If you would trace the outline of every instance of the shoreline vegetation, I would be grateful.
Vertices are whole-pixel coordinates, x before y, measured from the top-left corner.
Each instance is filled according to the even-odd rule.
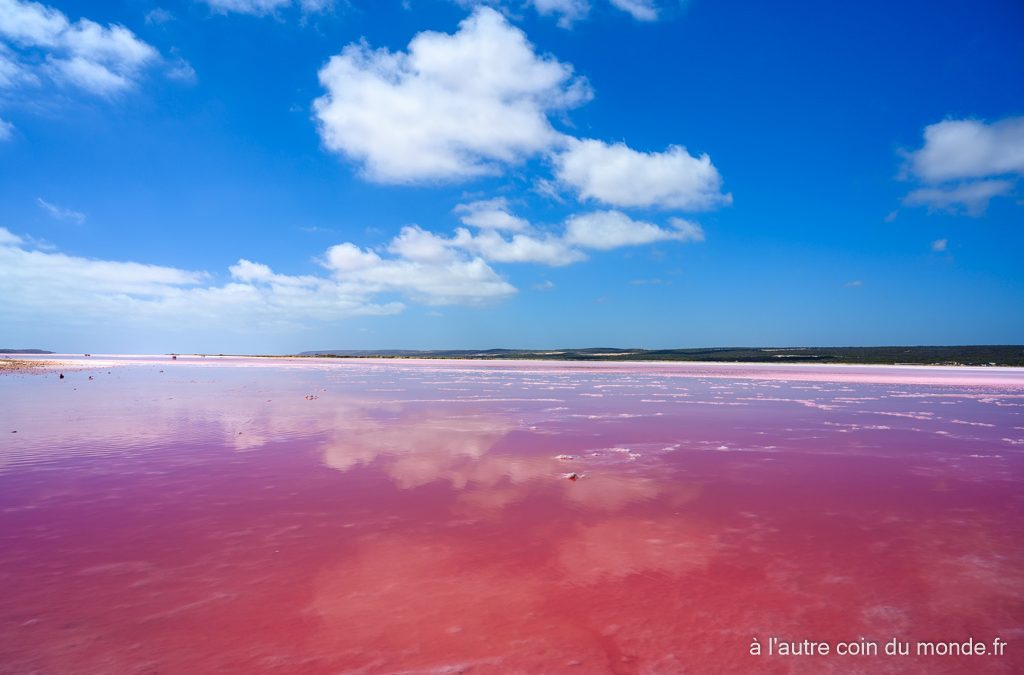
[[[977,366],[1024,367],[1024,345],[972,345],[964,346],[822,347],[663,349],[659,350],[641,349],[599,348],[548,350],[491,349],[487,350],[327,350],[301,352],[297,357],[346,358],[375,358],[539,360],[583,361],[657,361],[767,363],[800,363],[897,365]]]
[[[169,352],[165,356],[244,356],[260,358],[418,359],[467,360],[529,360],[583,362],[682,362],[773,364],[791,363],[804,364],[886,365],[1000,367],[1024,367],[1024,345],[969,345],[963,346],[810,347],[757,348],[743,347],[670,349],[614,348],[555,349],[541,350],[516,349],[459,350],[314,350],[291,354],[245,354]],[[18,359],[21,355],[34,357],[56,353],[39,349],[22,350],[0,349],[0,372],[20,372],[58,364],[58,361],[33,358]]]

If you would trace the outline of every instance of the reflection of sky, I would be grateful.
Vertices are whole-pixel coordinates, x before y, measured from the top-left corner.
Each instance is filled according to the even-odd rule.
[[[0,575],[15,591],[0,601],[0,619],[13,628],[0,636],[0,654],[18,669],[131,669],[144,662],[175,671],[200,663],[252,670],[278,664],[283,672],[463,668],[486,672],[557,670],[574,662],[584,673],[741,669],[751,635],[950,639],[1012,637],[1024,611],[1023,518],[1024,377],[1009,371],[803,368],[578,367],[470,363],[270,361],[182,359],[68,368],[63,382],[52,374],[0,378],[4,432],[0,442]],[[1023,664],[1011,657],[985,665],[1008,673]],[[937,665],[955,673],[965,665],[955,659]]]

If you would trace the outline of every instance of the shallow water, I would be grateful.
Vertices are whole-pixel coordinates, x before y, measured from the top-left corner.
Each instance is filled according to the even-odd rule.
[[[1001,369],[542,363],[134,357],[64,358],[64,371],[0,377],[0,672],[482,672],[1020,672],[1024,666],[1024,372]],[[1003,656],[750,656],[754,636],[766,651],[769,638],[839,642],[933,641],[1007,640]]]

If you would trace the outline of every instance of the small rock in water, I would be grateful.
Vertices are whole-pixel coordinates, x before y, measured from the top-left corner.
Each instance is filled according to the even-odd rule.
[[[560,460],[573,460],[577,459],[577,455],[565,454],[560,454],[555,457],[555,459]]]
[[[63,373],[59,374],[59,379],[65,379],[65,377]]]
[[[579,473],[573,472],[571,472],[563,475],[565,478],[571,481],[577,481],[580,477]]]

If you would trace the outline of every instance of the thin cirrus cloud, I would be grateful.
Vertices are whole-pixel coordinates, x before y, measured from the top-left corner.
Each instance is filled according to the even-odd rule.
[[[273,14],[278,11],[296,5],[305,13],[318,13],[327,11],[333,7],[335,0],[203,0],[213,12],[221,14],[237,13],[258,16]]]
[[[69,221],[78,224],[84,223],[87,217],[84,213],[53,204],[41,198],[37,198],[36,202],[39,207],[55,219],[65,221]]]
[[[446,182],[500,173],[504,167],[550,149],[563,139],[548,120],[548,112],[565,110],[589,100],[592,95],[585,79],[574,76],[572,68],[552,58],[538,56],[522,31],[510,25],[499,12],[482,6],[460,24],[458,31],[452,35],[428,31],[415,35],[405,52],[372,49],[364,42],[349,45],[322,68],[318,76],[327,93],[313,103],[323,145],[362,164],[364,177],[382,183]]]
[[[904,197],[903,204],[907,206],[923,206],[930,209],[956,213],[962,210],[966,215],[977,217],[985,213],[991,200],[996,197],[1011,195],[1015,184],[1012,180],[993,179],[995,180],[981,180],[961,183],[948,186],[934,186],[924,187],[913,190]]]
[[[109,96],[129,89],[136,85],[145,69],[161,60],[158,51],[124,26],[113,24],[104,26],[84,17],[72,22],[61,10],[38,3],[19,0],[0,0],[0,88],[36,86],[47,80],[63,85],[73,86],[96,95]]]
[[[656,21],[659,17],[659,12],[657,4],[654,0],[610,0],[610,3],[617,8],[628,13],[635,19],[639,21]]]
[[[588,0],[532,0],[532,4],[539,15],[546,16],[557,16],[558,25],[564,28],[570,28],[575,22],[584,18],[589,14],[591,8]]]
[[[1013,195],[1017,179],[1024,174],[1024,117],[1010,117],[990,123],[974,119],[946,120],[927,126],[923,132],[924,146],[905,155],[904,175],[916,179],[921,185],[908,193],[902,202],[908,206],[923,206],[933,210],[956,212],[962,211],[971,217],[984,214],[993,198]]]

